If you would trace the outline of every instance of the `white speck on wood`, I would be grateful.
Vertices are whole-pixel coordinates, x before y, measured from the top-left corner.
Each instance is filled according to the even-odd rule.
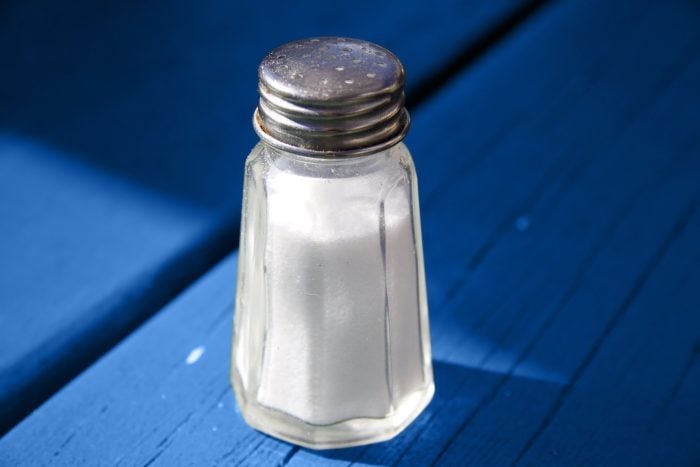
[[[186,359],[186,363],[189,365],[193,365],[195,363],[201,358],[205,351],[205,347],[203,346],[199,346],[195,348],[189,353],[189,354]]]

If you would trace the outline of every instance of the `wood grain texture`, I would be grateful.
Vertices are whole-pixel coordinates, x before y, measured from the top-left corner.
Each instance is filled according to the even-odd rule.
[[[698,350],[700,335],[698,254],[700,175],[700,98],[695,87],[700,78],[698,7],[684,1],[610,4],[602,1],[563,2],[545,9],[414,113],[414,129],[409,141],[419,171],[437,392],[426,412],[395,440],[372,446],[320,453],[298,448],[260,434],[244,426],[227,383],[235,257],[229,258],[1,440],[0,461],[13,465],[94,463],[133,465],[352,465],[501,465],[506,464],[695,465],[700,458],[695,428],[700,420]],[[187,355],[200,346],[206,350],[196,364],[186,364]]]
[[[442,2],[436,6],[398,2],[311,2],[302,7],[293,2],[239,4],[216,2],[149,2],[139,5],[80,2],[68,4],[4,2],[0,19],[0,180],[2,235],[0,285],[0,434],[168,301],[234,247],[240,210],[242,163],[255,141],[250,120],[256,101],[256,70],[259,59],[272,47],[301,36],[331,34],[357,36],[382,43],[400,55],[409,71],[409,93],[428,95],[426,83],[454,65],[465,51],[474,49],[535,1]]]

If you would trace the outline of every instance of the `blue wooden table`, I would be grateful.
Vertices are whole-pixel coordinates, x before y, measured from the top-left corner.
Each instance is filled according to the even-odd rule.
[[[700,6],[691,1],[481,1],[375,5],[371,2],[308,5],[153,2],[141,6],[81,4],[58,6],[8,2],[0,12],[0,343],[0,465],[427,465],[700,465],[700,48]],[[256,140],[249,124],[256,97],[255,67],[267,49],[298,37],[329,34],[362,37],[394,49],[406,66],[413,127],[408,139],[419,175],[436,385],[436,397],[422,416],[395,440],[371,446],[324,452],[301,449],[253,431],[241,420],[228,381],[242,162]]]

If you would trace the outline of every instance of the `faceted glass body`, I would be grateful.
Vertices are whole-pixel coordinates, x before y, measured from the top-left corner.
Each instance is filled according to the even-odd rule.
[[[246,421],[258,430],[294,443],[316,449],[335,448],[388,440],[407,426],[428,404],[434,392],[429,335],[416,176],[411,156],[403,143],[375,154],[356,157],[326,158],[294,155],[261,143],[251,152],[246,164],[231,374],[237,398]]]

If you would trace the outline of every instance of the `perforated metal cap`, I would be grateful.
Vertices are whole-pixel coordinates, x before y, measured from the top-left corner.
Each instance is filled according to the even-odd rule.
[[[291,42],[275,49],[264,58],[259,67],[259,86],[260,100],[253,119],[256,132],[268,144],[289,151],[306,155],[329,156],[346,156],[373,153],[394,145],[404,138],[408,130],[410,120],[404,105],[404,68],[396,56],[378,45],[356,39],[333,37],[322,37]]]

